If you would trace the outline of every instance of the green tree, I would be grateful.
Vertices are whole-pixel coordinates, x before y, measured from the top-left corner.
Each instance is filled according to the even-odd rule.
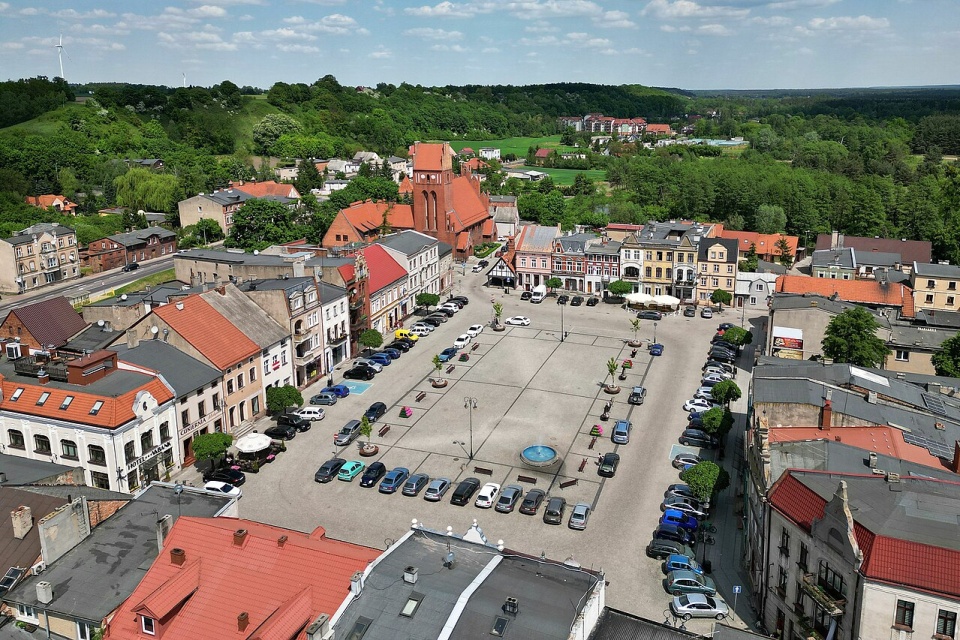
[[[437,305],[440,301],[440,297],[438,294],[428,293],[418,293],[415,299],[415,305],[428,307]]]
[[[701,417],[702,423],[702,429],[709,434],[722,438],[727,434],[734,424],[734,420],[732,412],[727,408],[715,407],[703,413]]]
[[[765,204],[759,206],[756,212],[754,220],[754,231],[763,234],[768,234],[783,233],[786,227],[787,217],[783,207],[776,205],[771,205]]]
[[[496,302],[492,304],[493,308],[493,311],[496,325],[499,325],[503,312],[503,306],[500,302]]]
[[[208,460],[216,461],[222,458],[233,441],[233,436],[226,433],[215,432],[196,435],[193,439],[191,445],[192,450],[196,459],[201,461]]]
[[[877,336],[877,330],[880,326],[871,312],[861,306],[843,312],[832,319],[825,330],[822,348],[824,356],[830,358],[839,363],[850,363],[858,366],[871,367],[881,367],[890,351],[882,339]]]
[[[304,400],[301,393],[292,385],[285,385],[278,387],[271,386],[266,389],[266,395],[267,409],[274,414],[281,413],[288,407],[294,406],[299,407],[303,405]]]
[[[779,248],[780,254],[779,259],[782,265],[787,266],[791,266],[793,263],[793,255],[788,241],[785,236],[781,235],[775,245],[778,250]]]
[[[443,362],[440,358],[439,354],[435,354],[432,360],[433,365],[437,375],[439,377],[442,371],[443,367]]]
[[[562,280],[558,277],[551,277],[546,280],[544,284],[552,291],[563,286]]]
[[[611,295],[618,297],[622,297],[633,291],[633,287],[631,284],[621,280],[617,280],[609,283],[607,289]]]
[[[256,124],[253,129],[253,139],[260,152],[268,152],[273,145],[282,135],[300,133],[303,128],[299,122],[290,116],[282,113],[276,113],[267,115]]]
[[[312,189],[319,189],[324,185],[324,180],[322,176],[318,171],[313,161],[309,159],[302,159],[298,164],[298,168],[297,177],[294,182],[294,186],[301,195],[309,194]]]
[[[680,475],[680,479],[689,486],[691,490],[701,502],[709,502],[714,492],[721,469],[716,463],[709,461],[702,461],[697,464],[684,471]]]
[[[292,211],[285,205],[278,202],[259,199],[253,199],[246,202],[234,215],[234,222],[227,245],[248,250],[262,249],[272,245],[289,242],[305,236],[308,229],[295,223]]]
[[[639,318],[635,318],[630,321],[632,330],[634,334],[634,338],[633,342],[636,343],[637,341],[637,335],[641,327],[641,321]]]
[[[713,402],[722,404],[727,406],[731,403],[741,398],[742,393],[738,385],[732,380],[725,380],[718,383],[712,387],[711,394]]]
[[[366,415],[364,415],[361,417],[359,433],[363,437],[367,444],[369,444],[373,429],[370,421]]]
[[[931,361],[935,369],[936,375],[956,378],[960,378],[960,333],[942,342],[940,350],[932,356]]]
[[[618,366],[617,362],[615,358],[611,357],[606,363],[607,372],[611,382],[608,386],[612,386],[612,385]]]
[[[218,222],[209,218],[201,218],[197,223],[188,227],[191,231],[193,235],[202,240],[203,244],[209,244],[221,240],[225,237],[223,231]]]
[[[744,260],[740,261],[739,266],[739,270],[743,272],[755,272],[757,271],[759,259],[755,243],[751,242],[750,247]]]
[[[723,332],[723,340],[740,347],[752,343],[752,332],[746,330],[740,327],[730,327]]]
[[[171,210],[179,192],[180,184],[176,176],[166,173],[156,173],[146,169],[134,168],[113,180],[116,196],[116,202],[119,206],[128,208],[134,211],[142,210],[147,211],[167,212]]]
[[[362,332],[358,340],[359,345],[369,348],[379,348],[383,343],[383,338],[380,332],[374,329],[368,329]]]
[[[712,303],[719,304],[721,307],[725,304],[729,305],[732,300],[732,295],[728,291],[721,289],[716,289],[711,295],[710,299]]]

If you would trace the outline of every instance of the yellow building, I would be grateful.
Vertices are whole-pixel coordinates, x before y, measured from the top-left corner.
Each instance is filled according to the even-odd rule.
[[[731,305],[734,298],[738,268],[738,252],[737,241],[733,239],[709,238],[701,241],[699,245],[698,262],[698,271],[699,277],[697,303],[703,305],[711,304],[711,296],[715,290],[720,289],[728,292],[731,297]]]
[[[957,292],[960,279],[960,266],[940,264],[914,262],[910,280],[910,284],[913,290],[914,305],[916,310],[929,309],[955,312],[959,310],[960,297]]]

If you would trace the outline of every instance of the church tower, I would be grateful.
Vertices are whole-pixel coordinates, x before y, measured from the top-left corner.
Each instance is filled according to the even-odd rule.
[[[410,151],[413,161],[412,187],[414,226],[416,230],[432,236],[444,242],[455,245],[455,240],[451,242],[454,233],[448,222],[448,214],[453,214],[453,183],[455,176],[453,170],[453,152],[448,143],[427,143],[415,142]]]

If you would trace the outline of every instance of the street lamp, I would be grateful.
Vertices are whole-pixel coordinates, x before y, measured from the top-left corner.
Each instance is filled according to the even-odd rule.
[[[560,336],[561,342],[563,342],[565,337],[564,328],[564,321],[563,317],[564,315],[563,313],[565,305],[563,304],[559,305],[561,309],[561,331]]]
[[[658,323],[654,321],[653,325],[654,331],[653,342],[656,343],[656,331]]]
[[[473,430],[472,425],[472,413],[473,409],[477,408],[477,399],[472,397],[464,397],[464,408],[468,409],[468,415],[470,439],[469,458],[472,461],[474,457]]]

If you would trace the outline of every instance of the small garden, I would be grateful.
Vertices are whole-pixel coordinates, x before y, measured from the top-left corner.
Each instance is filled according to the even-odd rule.
[[[496,250],[500,246],[499,243],[493,242],[487,242],[474,246],[474,255],[479,258],[483,258],[488,256]]]

